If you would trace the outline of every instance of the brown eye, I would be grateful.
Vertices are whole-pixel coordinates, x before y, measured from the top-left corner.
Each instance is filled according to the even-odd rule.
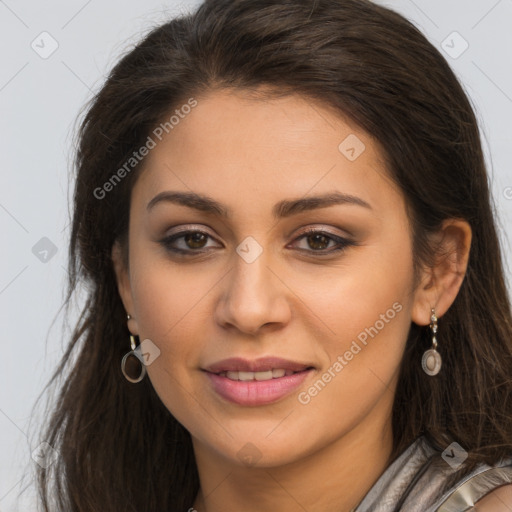
[[[210,247],[207,246],[208,239],[213,239],[210,234],[197,230],[190,230],[186,231],[182,231],[167,237],[159,242],[169,251],[177,254],[188,255],[200,254],[209,252]]]
[[[201,232],[192,232],[184,235],[184,240],[188,247],[195,249],[199,248],[203,248],[204,244],[208,236]]]
[[[313,234],[311,235],[307,235],[307,240],[310,247],[316,250],[320,250],[328,248],[329,242],[333,240],[329,237],[322,234]]]
[[[304,240],[306,243],[306,247],[297,247],[302,252],[317,253],[318,256],[325,256],[342,251],[351,246],[357,245],[356,242],[346,239],[318,229],[312,229],[307,231],[297,238],[295,242]]]

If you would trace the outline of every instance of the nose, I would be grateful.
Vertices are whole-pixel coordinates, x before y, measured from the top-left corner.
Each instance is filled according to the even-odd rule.
[[[264,251],[256,260],[249,263],[235,253],[233,267],[228,273],[223,281],[224,287],[216,308],[215,317],[218,324],[227,329],[231,328],[247,334],[255,335],[264,330],[271,330],[281,328],[289,321],[291,316],[290,305],[287,298],[290,291],[283,280],[269,264]]]

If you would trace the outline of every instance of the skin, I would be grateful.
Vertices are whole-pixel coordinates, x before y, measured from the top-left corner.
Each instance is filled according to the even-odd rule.
[[[193,505],[199,512],[241,511],[348,511],[356,506],[387,467],[392,446],[391,413],[399,367],[411,322],[428,327],[433,306],[440,318],[453,303],[464,277],[472,234],[467,222],[451,219],[435,237],[452,257],[438,259],[438,263],[414,279],[411,234],[403,196],[387,175],[379,145],[369,135],[327,107],[296,95],[264,101],[238,91],[218,90],[198,99],[198,104],[146,157],[144,169],[133,188],[130,213],[128,268],[123,262],[121,247],[114,245],[113,256],[121,298],[132,319],[127,323],[131,332],[156,344],[161,354],[147,367],[149,378],[165,406],[191,434],[202,487]],[[201,368],[231,356],[253,359],[271,355],[306,363],[316,368],[300,388],[275,403],[259,406],[242,406],[228,402],[214,392]],[[351,345],[360,333],[374,324],[397,302],[402,308],[306,406],[298,401],[298,392],[308,390]],[[297,199],[337,191],[365,200],[372,208],[351,204],[331,205],[275,220],[270,212],[275,203],[285,199]],[[148,210],[147,205],[157,194],[169,190],[206,194],[233,211],[228,219],[162,200]],[[160,242],[180,227],[203,230],[210,236],[195,244],[180,238],[173,246],[198,252],[206,246],[207,254],[178,257]],[[301,235],[308,225],[355,242],[342,251],[321,257],[337,244],[332,238],[320,243]],[[350,134],[355,134],[367,148],[353,162],[340,152],[338,145]],[[256,260],[248,264],[235,250],[250,235],[264,250]],[[256,447],[257,461],[249,466],[238,457],[248,442]]]
[[[486,496],[476,503],[474,510],[476,512],[508,512],[512,511],[512,484],[500,487]]]

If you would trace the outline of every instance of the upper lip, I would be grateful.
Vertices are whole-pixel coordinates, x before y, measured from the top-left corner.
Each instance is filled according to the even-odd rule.
[[[238,357],[234,357],[219,361],[205,368],[205,370],[211,373],[220,373],[226,371],[244,371],[253,372],[266,371],[274,369],[283,369],[297,372],[314,367],[310,364],[306,364],[277,357],[264,357],[253,360],[249,360]]]

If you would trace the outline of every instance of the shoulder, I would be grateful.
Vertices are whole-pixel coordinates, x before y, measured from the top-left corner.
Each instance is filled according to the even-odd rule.
[[[512,508],[512,483],[507,485],[504,485],[494,490],[485,496],[475,504],[475,510],[479,512],[509,512]]]
[[[456,510],[474,510],[480,512],[512,512],[512,459],[507,461],[503,460],[491,467],[486,464],[480,465],[467,475],[447,492],[433,509],[437,512],[446,512]]]

